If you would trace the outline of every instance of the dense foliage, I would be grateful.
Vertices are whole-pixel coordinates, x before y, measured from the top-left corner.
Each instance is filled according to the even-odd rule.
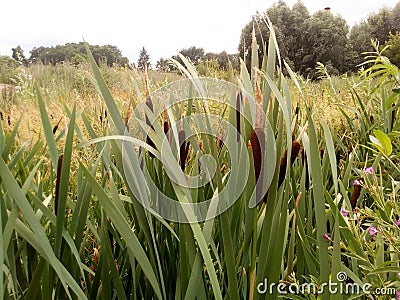
[[[196,66],[200,66],[199,72],[203,75],[207,75],[205,69],[210,69],[227,71],[231,65],[235,69],[239,69],[239,58],[237,54],[229,54],[225,51],[218,53],[205,52],[203,48],[199,48],[194,46],[188,48],[184,48],[179,51],[180,55],[175,55],[168,59],[161,58],[156,65],[157,70],[162,71],[170,71],[177,70],[177,66],[170,62],[171,59],[179,63],[179,64],[183,64],[181,55],[188,59],[192,64]]]
[[[12,49],[13,53],[12,57],[25,65],[29,63],[38,63],[55,65],[60,63],[67,62],[74,64],[78,64],[86,61],[86,55],[84,43],[80,42],[81,43],[68,43],[64,45],[60,45],[48,47],[41,46],[39,47],[34,47],[30,52],[30,58],[25,57],[24,53],[20,46]],[[104,64],[111,66],[115,64],[123,66],[128,65],[129,63],[128,59],[122,55],[121,51],[116,46],[108,45],[101,46],[97,45],[91,45],[90,48],[97,63],[100,64]]]
[[[299,0],[291,9],[283,0],[279,0],[262,15],[255,16],[243,29],[238,49],[241,57],[248,53],[251,46],[251,34],[254,26],[257,39],[261,45],[259,52],[260,59],[269,34],[268,25],[263,20],[266,14],[274,25],[280,47],[281,55],[292,68],[304,76],[309,76],[313,78],[317,76],[315,68],[318,62],[323,63],[334,74],[340,74],[357,71],[358,66],[363,60],[362,52],[372,50],[371,39],[377,40],[382,45],[390,39],[390,34],[396,34],[400,29],[400,1],[393,9],[383,8],[378,12],[370,15],[350,29],[346,22],[341,16],[332,14],[329,8],[322,10],[310,15],[305,5]],[[396,63],[395,57],[396,51],[386,53]],[[246,56],[246,62],[249,66],[250,57]],[[393,38],[390,43],[398,43]]]

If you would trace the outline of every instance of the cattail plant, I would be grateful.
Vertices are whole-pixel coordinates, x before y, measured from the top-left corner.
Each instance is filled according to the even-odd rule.
[[[149,82],[147,70],[147,66],[145,69],[144,77],[145,85],[145,95],[146,99],[145,103],[148,108],[149,108],[151,112],[154,112],[153,105],[151,97],[149,90]],[[154,143],[148,135],[146,137],[146,143],[152,147],[155,148],[155,144]],[[154,128],[152,124],[147,115],[146,116],[146,123],[151,129],[155,129]],[[154,159],[154,155],[150,152],[149,153],[150,157]]]
[[[280,187],[284,180],[286,175],[287,159],[287,154],[288,156],[287,148],[281,158],[280,163],[279,176],[278,183],[278,187]],[[292,142],[290,160],[290,166],[292,166],[299,153],[301,148],[299,139],[296,140]]]
[[[64,156],[65,155],[61,154],[58,159],[57,169],[56,178],[55,189],[54,206],[55,214],[56,216],[58,212],[58,208],[60,189],[61,177],[62,165]]]
[[[255,80],[254,91],[256,103],[255,104],[255,124],[254,128],[251,133],[250,138],[250,142],[251,148],[253,155],[254,169],[256,181],[256,203],[259,203],[264,196],[262,193],[263,177],[260,178],[260,174],[263,169],[263,159],[265,148],[265,134],[263,129],[264,115],[262,103],[263,99],[261,91],[258,84],[257,80]]]
[[[300,143],[302,136],[307,127],[307,124],[301,128],[298,138],[296,140],[292,141],[291,148],[290,162],[290,166],[292,166],[297,157],[299,153],[301,148]],[[286,148],[283,154],[280,161],[280,165],[278,181],[278,188],[280,187],[284,180],[286,175],[287,159],[288,152]]]
[[[357,178],[359,179],[354,180],[353,185],[354,188],[350,198],[350,203],[353,210],[356,208],[357,202],[360,196],[362,188],[361,181],[360,183],[361,178]]]
[[[241,120],[240,122],[241,116],[241,112],[243,97],[243,95],[241,91],[240,90],[237,94],[236,99],[236,110],[235,108],[236,116],[236,120],[237,138],[237,142],[241,141],[240,140],[241,134]]]
[[[184,129],[180,129],[178,133],[178,138],[180,147],[179,152],[180,150],[180,166],[183,172],[185,170],[187,157],[188,157],[189,149],[189,142],[187,142],[185,141],[186,137]]]
[[[57,123],[53,128],[52,131],[54,135],[57,131],[60,123],[62,119],[61,117],[60,119]]]
[[[391,115],[391,119],[390,130],[393,130],[394,128],[395,121],[396,117],[396,112],[395,105],[396,104],[392,103],[391,108],[392,110]]]

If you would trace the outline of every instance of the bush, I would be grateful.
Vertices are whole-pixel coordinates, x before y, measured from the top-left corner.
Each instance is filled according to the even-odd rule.
[[[12,78],[17,74],[17,70],[19,66],[18,62],[8,56],[0,56],[0,83],[9,84],[13,83],[12,82]]]

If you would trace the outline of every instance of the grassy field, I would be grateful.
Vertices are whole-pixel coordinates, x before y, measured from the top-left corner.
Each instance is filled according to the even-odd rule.
[[[15,80],[19,90],[1,94],[0,163],[0,259],[3,267],[0,273],[0,299],[278,299],[397,299],[400,288],[400,208],[399,204],[400,174],[399,70],[377,52],[359,75],[332,77],[320,66],[321,80],[313,82],[300,78],[275,58],[277,48],[272,38],[260,70],[256,50],[251,54],[253,59],[250,74],[243,63],[239,72],[227,72],[230,83],[212,78],[198,78],[195,67],[182,57],[184,65],[178,65],[181,74],[166,74],[150,71],[148,75],[129,69],[98,67],[90,55],[87,65],[74,66],[70,65],[19,67]]]

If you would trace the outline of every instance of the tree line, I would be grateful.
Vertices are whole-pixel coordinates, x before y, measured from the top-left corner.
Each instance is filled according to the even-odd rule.
[[[363,52],[372,51],[371,39],[382,46],[390,45],[384,54],[395,64],[400,66],[400,1],[392,8],[383,7],[379,12],[371,14],[351,28],[341,16],[332,14],[329,8],[323,9],[311,15],[304,4],[299,0],[290,8],[283,0],[279,0],[262,14],[254,16],[242,30],[237,54],[229,54],[225,51],[218,53],[205,52],[203,48],[194,46],[182,49],[180,53],[191,61],[205,75],[209,69],[226,71],[231,65],[236,70],[239,66],[241,57],[249,67],[250,61],[250,52],[253,27],[259,46],[260,59],[266,42],[269,38],[269,30],[266,20],[266,15],[272,21],[277,38],[281,56],[294,70],[303,76],[313,78],[317,76],[316,66],[318,62],[323,63],[331,74],[342,74],[348,72],[356,72],[360,63],[364,61]],[[26,65],[34,63],[38,63],[55,65],[67,61],[74,64],[78,64],[86,60],[86,50],[83,42],[47,47],[35,47],[30,52],[30,57],[25,57],[24,53],[20,46],[12,49],[13,53],[12,57],[20,63]],[[133,66],[116,46],[108,45],[103,46],[89,45],[97,64]],[[151,69],[150,56],[144,46],[140,52],[137,67],[142,70],[147,67]],[[170,63],[170,59],[160,58],[154,66],[158,71],[171,72],[177,68]],[[182,63],[180,56],[176,55],[170,58]]]
[[[30,57],[25,57],[24,52],[20,46],[18,46],[12,49],[12,58],[24,65],[38,63],[54,65],[65,62],[68,62],[74,64],[79,64],[86,61],[86,50],[84,42],[78,43],[67,43],[64,45],[60,45],[48,47],[41,46],[39,47],[34,47],[30,52]],[[115,46],[109,45],[105,45],[101,46],[97,45],[88,45],[95,59],[98,64],[105,64],[109,66],[116,64],[124,66],[125,65],[129,65],[129,61],[127,57],[122,56],[122,52]]]

